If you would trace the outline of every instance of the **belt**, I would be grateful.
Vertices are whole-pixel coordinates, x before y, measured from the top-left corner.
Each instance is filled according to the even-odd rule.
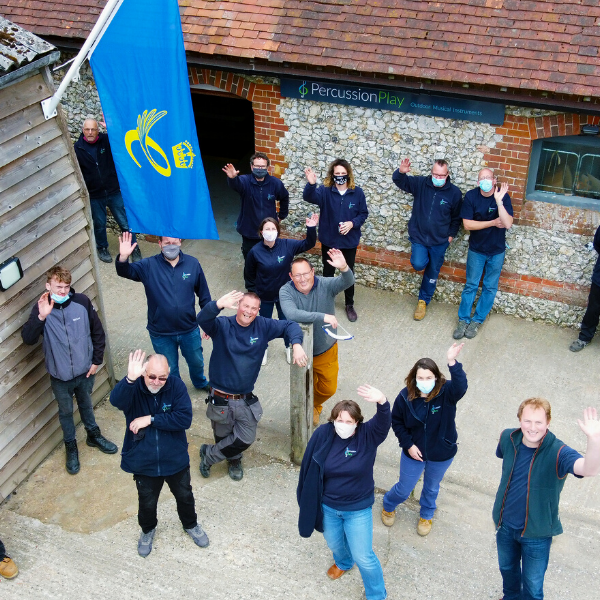
[[[227,394],[211,388],[210,393],[211,395],[216,396],[229,400],[236,400],[245,399],[252,394]]]

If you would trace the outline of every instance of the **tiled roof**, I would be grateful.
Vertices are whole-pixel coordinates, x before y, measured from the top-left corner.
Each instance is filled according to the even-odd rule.
[[[179,0],[187,51],[201,55],[262,59],[277,63],[288,62],[316,67],[345,69],[388,76],[431,79],[444,83],[452,82],[500,86],[520,90],[538,90],[558,94],[600,97],[600,8],[598,0],[333,0]],[[106,0],[65,0],[61,2],[20,0],[6,0],[8,4],[3,13],[39,34],[84,38]]]
[[[17,69],[22,66],[55,50],[55,47],[43,40],[8,20],[0,16],[0,75],[4,74]]]

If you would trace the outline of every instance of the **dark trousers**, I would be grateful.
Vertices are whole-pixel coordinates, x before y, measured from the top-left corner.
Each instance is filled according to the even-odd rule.
[[[323,270],[323,277],[333,277],[335,273],[335,267],[331,266],[327,261],[329,257],[327,253],[331,248],[321,243]],[[340,249],[349,267],[354,274],[355,257],[356,257],[357,248],[350,248],[346,249]],[[345,304],[346,306],[354,304],[354,284],[352,286],[346,289],[344,293],[345,295]]]
[[[4,545],[0,539],[0,561],[2,561],[6,556],[5,549]]]
[[[599,286],[592,282],[586,311],[581,324],[581,330],[579,336],[580,341],[590,342],[595,334],[600,318],[600,286]]]
[[[134,475],[138,492],[139,505],[138,512],[138,522],[143,532],[148,533],[157,526],[157,506],[160,493],[164,483],[166,482],[176,500],[178,514],[184,529],[193,529],[197,524],[197,517],[191,483],[189,466],[174,475],[153,477],[139,474]]]
[[[248,254],[253,247],[257,244],[262,241],[261,238],[253,239],[255,238],[248,238],[242,235],[242,244],[241,248],[245,264],[246,260]],[[249,287],[249,282],[246,273],[246,267],[244,263],[244,279],[246,289],[250,288]]]

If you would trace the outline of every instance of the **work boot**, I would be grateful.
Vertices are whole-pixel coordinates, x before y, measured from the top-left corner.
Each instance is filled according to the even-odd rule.
[[[427,520],[420,517],[417,527],[417,533],[421,536],[426,536],[430,533],[432,526],[432,519]]]
[[[390,527],[394,524],[395,520],[395,511],[391,511],[389,512],[384,509],[382,509],[381,518],[382,521],[385,526]]]
[[[348,571],[340,569],[339,569],[335,563],[327,570],[327,575],[330,579],[335,580],[340,578],[340,577]]]
[[[6,556],[0,563],[0,576],[1,576],[7,579],[12,579],[18,575],[19,571],[16,565],[10,557]]]
[[[590,342],[583,341],[579,339],[577,339],[570,345],[569,350],[573,352],[578,352],[585,348],[589,343]]]
[[[231,479],[235,481],[240,481],[243,477],[243,470],[241,462],[241,458],[239,459],[232,459],[228,461],[229,468],[228,469],[228,473]]]
[[[186,532],[193,540],[196,545],[203,548],[209,546],[209,539],[207,535],[198,523],[194,528],[188,529],[183,528]]]
[[[205,478],[210,478],[210,470],[211,466],[206,463],[206,452],[207,444],[202,444],[200,448],[200,463],[199,470],[201,475]]]
[[[423,320],[426,314],[427,306],[426,302],[423,300],[419,300],[416,309],[414,313],[414,320],[418,321]]]
[[[462,339],[469,324],[465,321],[461,320],[460,319],[456,328],[453,333],[453,338],[456,340]]]
[[[145,534],[142,530],[138,543],[138,554],[144,558],[148,556],[152,550],[152,544],[156,529],[156,527],[149,532]]]
[[[131,255],[132,262],[137,262],[141,261],[143,257],[142,256],[139,246],[136,246],[133,251]]]
[[[358,317],[353,305],[346,305],[345,308],[348,320],[351,322],[355,322],[356,321]]]
[[[86,444],[91,447],[95,447],[104,453],[109,454],[114,454],[118,452],[118,447],[113,443],[108,440],[102,435],[98,426],[97,426],[89,430],[86,430],[87,432]]]
[[[66,455],[66,469],[69,474],[77,474],[80,469],[80,464],[78,456],[78,451],[76,439],[72,441],[68,442],[65,441]]]
[[[112,262],[112,258],[108,248],[97,248],[97,252],[98,258],[102,261],[107,263],[111,263]]]
[[[472,339],[477,335],[479,327],[483,324],[473,321],[471,321],[468,325],[465,331],[465,337],[468,339]]]

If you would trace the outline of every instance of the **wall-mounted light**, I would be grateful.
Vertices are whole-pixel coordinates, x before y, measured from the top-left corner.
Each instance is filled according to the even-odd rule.
[[[23,271],[18,257],[13,257],[0,265],[0,291],[5,291],[13,285],[23,278]]]

